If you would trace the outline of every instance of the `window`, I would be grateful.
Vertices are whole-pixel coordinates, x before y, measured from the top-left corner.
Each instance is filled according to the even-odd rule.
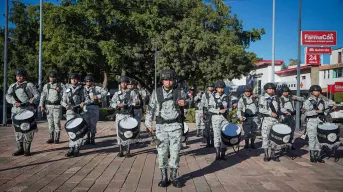
[[[305,78],[306,80],[306,76],[302,76],[303,81]]]
[[[322,71],[324,72],[324,80],[326,77],[326,70]]]
[[[327,70],[327,77],[329,80],[330,76],[330,70]]]
[[[338,63],[342,63],[342,52],[338,52]]]
[[[333,78],[339,78],[343,77],[343,69],[341,68],[337,69],[334,69],[333,72]]]

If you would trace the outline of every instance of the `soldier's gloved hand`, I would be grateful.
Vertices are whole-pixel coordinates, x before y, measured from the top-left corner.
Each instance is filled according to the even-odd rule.
[[[146,128],[146,129],[149,134],[150,135],[154,135],[153,130],[152,128]]]
[[[292,97],[293,100],[296,100],[297,98],[294,94]]]
[[[98,98],[95,94],[93,97],[93,100],[98,100]]]
[[[245,118],[241,117],[239,118],[242,123],[244,120],[244,119]]]
[[[118,104],[117,107],[119,108],[123,108],[124,106],[124,104]]]
[[[79,105],[82,109],[84,107],[84,103],[82,103]]]
[[[67,106],[67,110],[72,110],[74,108],[71,106]]]
[[[17,102],[15,104],[16,107],[20,107],[21,105],[21,103]]]
[[[55,90],[58,92],[60,92],[60,88],[58,86]]]
[[[30,102],[31,104],[34,102],[34,98],[32,98],[29,100],[29,104]]]
[[[140,100],[138,99],[137,98],[135,102],[137,106],[138,105],[140,104]]]
[[[226,112],[226,109],[222,109],[218,112],[222,114]]]
[[[272,115],[271,113],[272,117],[277,117],[277,114],[273,112],[272,111]]]

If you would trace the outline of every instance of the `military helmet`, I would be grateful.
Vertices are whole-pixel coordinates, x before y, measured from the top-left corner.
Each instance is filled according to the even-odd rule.
[[[160,77],[161,81],[164,80],[172,80],[172,81],[176,79],[177,76],[175,71],[171,69],[165,69],[167,70],[163,70]]]
[[[129,84],[135,85],[139,84],[138,83],[135,79],[131,78],[130,77],[130,81]]]
[[[21,76],[26,77],[27,76],[27,72],[23,69],[16,69],[15,72],[15,76]]]
[[[125,82],[129,83],[130,82],[130,78],[126,76],[121,76],[119,79],[120,84],[121,82]]]
[[[69,79],[76,79],[80,80],[80,76],[76,73],[72,73],[70,74],[69,75]]]
[[[264,90],[270,89],[274,89],[275,91],[276,87],[274,83],[268,83],[264,85]]]
[[[282,86],[281,89],[282,94],[284,92],[290,92],[291,91],[288,86]]]
[[[209,87],[215,87],[215,84],[211,82],[209,82],[207,83],[206,84],[207,89]]]
[[[91,75],[87,75],[84,79],[84,81],[94,81],[94,77]]]
[[[317,91],[322,92],[322,88],[318,85],[312,85],[309,90],[309,92]]]
[[[218,88],[225,88],[226,86],[225,82],[221,80],[219,80],[215,83],[215,87]]]
[[[55,71],[50,71],[48,75],[50,77],[56,77],[57,76],[57,72]]]
[[[253,90],[250,86],[246,85],[244,88],[244,92],[252,92]]]

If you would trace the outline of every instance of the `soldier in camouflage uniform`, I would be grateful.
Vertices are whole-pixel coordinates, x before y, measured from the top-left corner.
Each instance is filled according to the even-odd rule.
[[[204,126],[203,117],[202,119],[203,114],[202,103],[201,101],[203,93],[199,91],[195,97],[194,96],[194,101],[196,108],[196,112],[195,117],[196,123],[197,135],[199,138],[200,134],[203,134]]]
[[[115,121],[116,126],[117,142],[120,148],[120,151],[118,155],[119,157],[123,157],[124,156],[123,149],[124,146],[127,146],[127,150],[126,157],[130,157],[131,156],[130,151],[130,144],[135,143],[138,141],[135,139],[131,139],[124,141],[119,137],[119,131],[118,127],[119,121],[125,118],[134,116],[133,115],[133,110],[134,106],[139,105],[140,105],[140,101],[135,91],[130,91],[132,90],[127,87],[130,81],[129,77],[123,76],[119,79],[121,89],[114,93],[114,94],[111,100],[111,104],[110,104],[112,108],[116,109],[116,123]]]
[[[35,111],[34,107],[34,103],[37,103],[39,98],[39,93],[35,86],[30,82],[24,81],[27,75],[26,71],[18,68],[15,72],[16,80],[18,82],[11,84],[7,92],[6,97],[7,102],[13,105],[11,112],[12,112],[11,117],[13,121],[15,115],[27,110],[34,112]],[[34,137],[34,133],[38,131],[37,127],[27,132],[20,132],[15,130],[15,134],[18,150],[11,155],[16,156],[22,155],[29,156],[31,155],[30,151],[31,143]],[[24,141],[25,143],[25,153],[24,150]],[[14,127],[14,123],[12,126]]]
[[[282,94],[279,100],[280,109],[282,122],[287,125],[292,129],[291,138],[290,140],[292,144],[292,150],[295,150],[295,148],[293,144],[295,139],[294,138],[294,134],[296,123],[295,116],[296,112],[294,106],[294,101],[297,101],[304,102],[304,99],[299,97],[293,96],[291,97],[289,96],[290,90],[287,86],[284,86],[281,88]]]
[[[220,80],[215,83],[216,91],[214,94],[210,96],[208,105],[209,109],[209,112],[212,113],[212,120],[211,118],[212,123],[214,138],[214,146],[216,149],[216,160],[225,160],[225,154],[227,147],[221,140],[221,131],[222,127],[226,124],[228,124],[227,118],[227,114],[229,107],[230,101],[229,97],[225,94],[224,93],[225,83]]]
[[[83,87],[86,93],[86,97],[87,97],[85,104],[84,111],[85,112],[83,117],[84,119],[87,123],[89,127],[85,144],[95,144],[96,126],[97,123],[99,119],[99,106],[102,98],[106,97],[108,92],[106,88],[104,88],[97,86],[93,85],[94,79],[95,78],[91,75],[87,75],[84,80],[87,84]]]
[[[199,109],[203,111],[203,116],[202,116],[204,124],[205,129],[204,132],[204,136],[206,139],[206,143],[207,143],[206,147],[213,147],[213,135],[211,134],[212,130],[211,114],[208,110],[208,104],[210,96],[213,94],[214,88],[215,87],[214,83],[210,82],[209,82],[206,84],[207,90],[202,96],[201,103],[201,109]]]
[[[304,102],[303,107],[305,109],[305,113],[307,121],[307,132],[309,145],[310,155],[310,161],[315,163],[316,162],[324,163],[324,161],[320,156],[321,147],[317,137],[317,130],[318,124],[323,122],[325,117],[324,118],[325,106],[328,106],[323,99],[319,97],[321,93],[322,89],[319,85],[312,85],[309,90],[312,95],[311,97],[310,97]]]
[[[183,184],[177,177],[177,170],[179,167],[179,163],[180,159],[179,154],[181,146],[181,138],[183,134],[181,114],[180,108],[184,107],[187,103],[185,93],[179,89],[173,89],[176,77],[176,74],[174,70],[164,70],[161,74],[162,86],[153,91],[152,95],[145,118],[145,124],[150,134],[153,134],[152,126],[152,122],[154,115],[156,118],[156,137],[160,140],[160,144],[157,146],[159,167],[161,170],[161,180],[158,185],[161,187],[167,187],[171,182],[174,187],[180,188]],[[169,167],[171,169],[170,180],[169,182],[167,174],[168,162],[168,155],[170,152]]]
[[[259,111],[261,114],[263,118],[262,123],[262,139],[263,137],[262,147],[264,150],[264,161],[267,162],[271,160],[278,162],[280,161],[278,157],[275,154],[275,149],[270,142],[269,135],[270,135],[270,131],[271,129],[274,125],[279,123],[278,118],[278,106],[279,106],[274,94],[276,88],[275,84],[271,83],[268,83],[264,85],[264,90],[266,91],[265,95],[260,97],[259,104]]]
[[[80,114],[83,108],[86,101],[86,94],[84,89],[82,85],[79,84],[80,78],[79,74],[74,73],[70,73],[69,77],[71,84],[66,85],[63,94],[61,104],[66,110],[66,118],[68,122],[71,119],[76,118],[81,115]],[[75,141],[72,141],[69,137],[69,150],[65,155],[66,157],[75,156],[75,157],[79,156],[79,152],[82,145],[83,139],[84,138],[81,138]]]
[[[244,134],[245,144],[244,148],[248,148],[251,147],[252,149],[256,149],[254,142],[257,134],[258,128],[260,124],[258,116],[258,98],[253,96],[252,95],[252,88],[249,86],[245,86],[243,96],[239,99],[238,106],[238,111],[237,113],[238,117],[243,124],[242,123]],[[250,142],[250,147],[249,144],[249,138],[251,143]]]
[[[131,78],[129,83],[131,91],[134,91],[140,101],[140,104],[133,107],[134,117],[138,122],[138,127],[140,131],[141,120],[142,118],[143,108],[143,103],[144,105],[143,97],[140,92],[138,88],[137,87],[138,82],[134,79]]]
[[[53,143],[57,144],[59,143],[61,127],[61,101],[63,92],[63,88],[61,83],[57,83],[56,80],[57,72],[53,71],[52,71],[50,72],[49,73],[49,80],[50,82],[44,85],[42,93],[41,92],[40,104],[39,104],[41,111],[45,111],[47,115],[47,118],[49,127],[50,139],[45,142],[50,144]]]

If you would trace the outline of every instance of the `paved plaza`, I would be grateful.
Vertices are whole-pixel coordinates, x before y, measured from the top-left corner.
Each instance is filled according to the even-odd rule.
[[[67,135],[63,129],[60,144],[46,144],[48,133],[47,123],[41,122],[39,131],[36,135],[32,147],[32,156],[28,157],[23,156],[13,157],[12,152],[17,149],[14,138],[13,127],[1,127],[0,142],[0,191],[8,191],[47,192],[51,191],[66,192],[71,191],[112,192],[121,191],[125,192],[172,191],[224,192],[229,191],[235,192],[246,191],[282,191],[286,192],[293,191],[326,192],[343,191],[343,159],[336,162],[331,158],[326,160],[325,164],[314,164],[309,162],[309,158],[304,141],[299,139],[297,143],[298,150],[294,151],[295,160],[288,157],[282,157],[280,163],[272,162],[267,163],[263,162],[261,149],[251,150],[241,149],[236,155],[231,148],[227,153],[227,160],[214,162],[215,154],[214,148],[205,148],[201,138],[195,136],[194,124],[189,124],[191,131],[187,147],[182,152],[179,172],[185,182],[185,187],[178,189],[173,187],[161,188],[157,185],[160,179],[160,172],[158,168],[156,150],[149,145],[149,136],[143,134],[142,144],[133,149],[134,156],[129,158],[116,157],[119,150],[116,146],[114,122],[99,122],[95,146],[84,146],[81,151],[81,156],[74,158],[67,158],[63,155],[68,151]],[[261,140],[257,140],[258,147],[261,147]],[[340,150],[338,155],[342,156]]]

